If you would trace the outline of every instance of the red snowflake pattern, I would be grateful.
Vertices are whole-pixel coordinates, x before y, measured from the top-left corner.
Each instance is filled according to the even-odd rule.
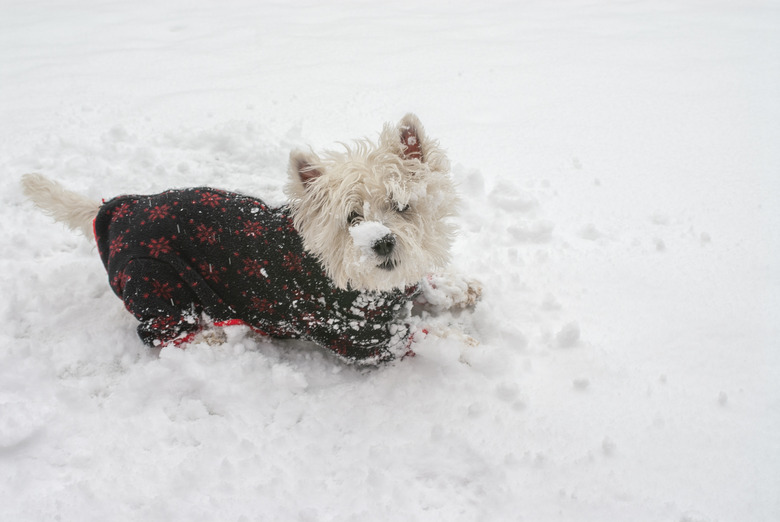
[[[115,237],[110,241],[109,246],[109,258],[113,258],[116,254],[120,252],[124,249],[128,247],[128,244],[124,240],[124,236],[120,234]]]
[[[221,202],[223,197],[218,194],[211,192],[206,192],[201,194],[201,199],[200,203],[214,208],[218,207]]]
[[[241,261],[243,261],[244,266],[242,271],[249,276],[261,278],[267,278],[267,274],[262,264],[267,264],[267,260],[262,263],[254,259],[250,258],[246,258]]]
[[[244,223],[243,229],[243,233],[247,236],[252,237],[260,237],[266,229],[260,222],[254,221],[249,221]]]
[[[220,283],[220,278],[219,273],[227,270],[224,267],[220,268],[206,262],[200,262],[198,265],[198,270],[202,277],[207,280],[216,283]]]
[[[164,282],[153,280],[152,283],[152,294],[162,299],[170,300],[173,296],[173,288],[169,282]]]
[[[112,223],[117,220],[132,215],[132,213],[130,210],[130,203],[122,203],[113,209],[113,211],[111,215],[111,219]]]
[[[173,248],[172,247],[169,239],[164,237],[156,239],[151,239],[146,246],[149,248],[150,254],[153,257],[158,257],[164,254],[169,254],[173,252]]]
[[[166,204],[162,204],[151,208],[144,208],[144,211],[148,213],[150,220],[154,221],[159,219],[163,219],[169,217],[169,213],[171,209],[170,205]]]
[[[115,290],[118,294],[122,294],[125,286],[127,282],[131,279],[129,275],[124,271],[120,271],[113,277],[111,281],[111,285]]]
[[[294,272],[300,272],[303,270],[302,265],[302,260],[300,256],[293,252],[289,252],[284,254],[284,258],[282,264],[283,267],[288,270]]]
[[[213,246],[217,241],[217,236],[215,231],[213,227],[210,227],[202,223],[196,226],[195,232],[196,238],[202,243],[206,243]]]

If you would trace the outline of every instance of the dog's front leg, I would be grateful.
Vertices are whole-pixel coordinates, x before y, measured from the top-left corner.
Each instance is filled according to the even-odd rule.
[[[477,281],[463,276],[452,271],[446,271],[441,273],[430,274],[423,279],[420,284],[421,294],[416,298],[417,303],[437,311],[452,309],[474,307],[481,297],[482,291],[482,285]]]

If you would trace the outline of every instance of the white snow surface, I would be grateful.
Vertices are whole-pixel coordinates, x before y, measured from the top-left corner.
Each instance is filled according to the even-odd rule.
[[[780,108],[780,7],[777,2],[556,0],[551,2],[336,2],[4,0],[0,6],[0,320],[0,520],[439,521],[780,521]],[[412,110],[448,151],[463,200],[452,269],[481,281],[485,292],[477,309],[431,317],[481,341],[470,347],[462,336],[428,337],[414,345],[417,356],[377,369],[351,368],[308,343],[257,341],[239,327],[229,328],[226,344],[149,352],[136,337],[134,320],[110,290],[95,247],[38,212],[22,196],[17,180],[24,172],[39,171],[95,199],[202,184],[250,193],[281,205],[289,149],[309,145],[317,150],[376,132]]]

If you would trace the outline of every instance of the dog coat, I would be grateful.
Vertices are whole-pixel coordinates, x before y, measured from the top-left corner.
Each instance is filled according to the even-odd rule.
[[[338,289],[330,280],[318,260],[304,250],[301,238],[293,226],[289,207],[270,208],[258,199],[210,188],[193,188],[146,196],[132,195],[119,196],[103,204],[94,221],[95,235],[101,259],[107,270],[111,287],[140,322],[137,333],[147,345],[158,346],[189,340],[201,327],[201,314],[205,312],[217,325],[243,323],[265,335],[277,338],[299,338],[313,341],[350,360],[381,362],[406,353],[409,343],[410,329],[404,321],[419,286],[385,292]]]

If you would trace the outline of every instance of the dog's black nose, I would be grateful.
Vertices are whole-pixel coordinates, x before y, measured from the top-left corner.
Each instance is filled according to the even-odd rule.
[[[395,236],[389,234],[376,241],[372,247],[375,253],[381,256],[385,256],[389,255],[393,251],[395,244]]]

